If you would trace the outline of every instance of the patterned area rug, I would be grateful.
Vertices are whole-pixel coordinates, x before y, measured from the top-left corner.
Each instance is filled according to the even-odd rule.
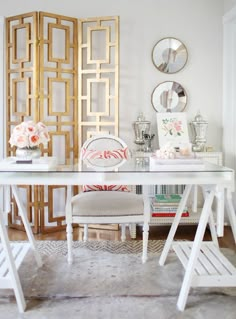
[[[73,248],[84,248],[88,249],[92,251],[102,251],[117,254],[137,254],[142,253],[142,240],[130,240],[125,242],[108,240],[100,241],[91,240],[86,242],[80,241],[73,241]],[[37,247],[41,253],[49,256],[53,254],[59,256],[63,256],[67,255],[67,242],[63,240],[59,240],[57,241],[36,241]],[[148,245],[148,253],[151,254],[160,253],[164,247],[165,241],[163,240],[149,240]]]
[[[28,319],[59,319],[63,318],[78,319],[141,319],[145,318],[152,319],[191,319],[210,319],[221,318],[234,319],[236,312],[236,288],[192,288],[188,297],[185,313],[181,314],[176,308],[179,292],[183,281],[184,269],[174,253],[169,254],[165,265],[161,267],[158,262],[164,241],[149,241],[149,251],[147,263],[143,264],[141,259],[142,241],[133,240],[124,242],[114,241],[91,241],[85,242],[75,240],[73,249],[74,261],[72,265],[67,264],[67,252],[66,241],[36,241],[43,260],[43,266],[38,269],[32,250],[26,255],[19,270],[19,275],[27,305],[26,313],[22,316],[18,313],[13,290],[0,289],[0,318],[9,319],[23,318]],[[225,254],[232,263],[236,265],[236,253],[228,249],[224,249]]]

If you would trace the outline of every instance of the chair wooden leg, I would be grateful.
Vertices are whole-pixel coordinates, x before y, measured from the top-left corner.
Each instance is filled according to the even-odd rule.
[[[84,233],[83,240],[85,243],[88,239],[88,224],[84,224]]]
[[[130,237],[133,239],[136,239],[136,224],[134,223],[130,223],[132,224],[129,224]]]
[[[123,243],[126,239],[126,224],[121,224],[121,240]]]
[[[73,261],[72,248],[73,231],[73,228],[71,223],[67,223],[66,231],[67,233],[67,243],[68,251],[68,255],[67,259],[69,264],[72,264]]]
[[[149,225],[148,223],[144,223],[143,228],[143,248],[142,261],[144,264],[147,260],[147,254],[148,246],[149,230]]]

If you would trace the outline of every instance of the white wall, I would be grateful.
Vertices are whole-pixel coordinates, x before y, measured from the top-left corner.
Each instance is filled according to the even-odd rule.
[[[234,136],[235,136],[236,132],[235,120],[236,116],[236,106],[235,108],[236,93],[235,89],[236,83],[236,63],[235,59],[236,53],[236,5],[224,15],[223,20],[224,43],[223,58],[223,117],[222,121],[224,129],[223,134],[223,149],[225,160],[225,165],[234,169],[236,169],[236,144]],[[235,198],[235,204],[236,202],[236,196]]]
[[[224,9],[222,0],[119,0],[115,1],[107,0],[64,0],[32,0],[28,1],[22,0],[0,1],[0,11],[2,16],[10,16],[33,11],[43,11],[61,14],[79,18],[119,15],[120,19],[120,136],[125,139],[130,146],[134,146],[133,142],[134,136],[132,129],[132,123],[136,118],[139,112],[143,111],[147,119],[151,120],[154,133],[156,133],[156,125],[155,112],[151,104],[151,95],[154,88],[163,81],[177,81],[187,90],[188,102],[186,109],[188,120],[191,121],[199,109],[209,123],[207,144],[212,146],[217,150],[221,150],[222,122],[222,17]],[[151,54],[153,47],[157,41],[168,36],[177,38],[183,41],[188,50],[189,58],[186,67],[178,73],[171,75],[166,75],[158,71],[152,63]]]
[[[224,0],[224,12],[227,13],[227,11],[231,10],[236,4],[236,0]]]

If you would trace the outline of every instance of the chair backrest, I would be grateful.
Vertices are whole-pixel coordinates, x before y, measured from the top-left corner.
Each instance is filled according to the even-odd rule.
[[[86,165],[91,167],[97,170],[112,170],[119,167],[125,163],[129,156],[129,151],[126,143],[120,138],[110,134],[104,135],[98,135],[93,137],[89,139],[83,144],[80,155],[80,163],[83,161]]]

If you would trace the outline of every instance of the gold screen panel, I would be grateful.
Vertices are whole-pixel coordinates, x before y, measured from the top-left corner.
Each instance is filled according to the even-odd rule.
[[[102,17],[100,18],[83,19],[79,20],[79,62],[78,66],[79,74],[79,115],[79,147],[84,143],[88,136],[92,134],[99,134],[106,132],[118,135],[118,124],[119,84],[119,71],[118,67],[119,63],[119,17]]]
[[[12,17],[6,19],[6,93],[7,111],[6,140],[9,141],[11,133],[15,125],[20,123],[25,120],[33,120],[37,122],[39,118],[38,111],[38,90],[37,86],[38,80],[38,55],[37,44],[38,22],[37,13],[33,12]],[[14,150],[7,142],[7,155],[10,156],[14,154]]]
[[[109,42],[109,28],[107,27],[101,27],[98,26],[94,27],[89,27],[87,33],[88,31],[88,44],[89,42],[87,53],[87,63],[89,64],[93,64],[98,62],[99,60],[99,63],[104,63],[109,64],[110,57]]]
[[[30,110],[31,100],[30,89],[31,85],[30,82],[30,78],[26,78],[22,79],[13,79],[12,82],[12,101],[13,99],[12,108],[12,114],[13,114],[17,116],[30,116]]]
[[[12,63],[16,64],[18,63],[29,62],[30,60],[29,52],[30,52],[29,48],[30,34],[30,26],[32,26],[28,23],[24,23],[26,24],[19,24],[15,26],[12,27],[12,35],[13,39],[12,44],[12,49],[13,53],[12,58]]]
[[[66,198],[66,186],[51,186],[47,188],[41,187],[40,190],[40,230],[42,233],[46,233],[59,230],[65,227],[65,214],[64,210]],[[51,226],[45,226],[49,224]]]
[[[70,61],[69,53],[70,51],[70,29],[68,26],[49,23],[48,26],[48,39],[49,45],[48,49],[49,53],[49,61],[59,62],[68,64]]]
[[[49,97],[48,106],[48,115],[55,116],[70,116],[70,103],[69,94],[70,80],[68,79],[64,79],[48,78],[48,89],[50,93]]]
[[[75,163],[78,158],[78,104],[77,100],[78,92],[78,73],[77,75],[78,58],[77,19],[41,12],[39,13],[40,35],[40,47],[39,51],[40,57],[40,116],[49,129],[50,133],[59,135],[69,134],[70,136],[63,150],[65,163],[71,163],[71,158]],[[59,157],[59,155],[56,148],[51,145],[48,150],[48,155]],[[53,138],[50,143],[53,144]]]
[[[39,77],[40,89],[39,112],[41,118],[45,124],[49,128],[51,140],[46,150],[47,156],[55,156],[60,164],[72,164],[77,162],[78,158],[78,87],[78,74],[77,70],[78,64],[78,46],[77,19],[43,12],[39,12],[39,33],[40,43],[39,47],[40,65]],[[58,229],[65,226],[65,198],[66,186],[46,186],[41,193],[42,200],[45,204],[41,210],[41,231],[45,232]],[[47,224],[53,227],[45,226]]]
[[[99,116],[99,118],[102,116],[108,116],[110,115],[109,104],[109,81],[106,79],[88,79],[87,82],[87,95],[92,98],[87,100],[87,116]]]

